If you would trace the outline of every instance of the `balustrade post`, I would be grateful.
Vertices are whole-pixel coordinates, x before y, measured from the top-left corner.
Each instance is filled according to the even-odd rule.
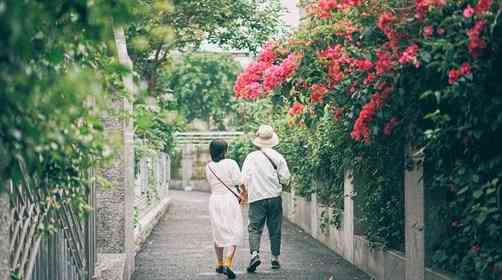
[[[182,160],[182,164],[183,176],[182,174],[183,187],[185,191],[190,191],[192,190],[191,179],[193,172],[193,144],[185,144],[184,146],[183,144]]]
[[[344,257],[352,263],[354,262],[354,208],[353,195],[354,191],[353,180],[353,173],[352,169],[348,169],[345,171],[344,182],[344,204],[343,219],[344,249]]]
[[[425,266],[424,228],[424,193],[423,170],[423,152],[416,149],[409,148],[406,159],[405,180],[405,236],[406,262],[406,280],[424,280],[425,274],[424,266]]]
[[[10,264],[9,259],[10,253],[9,249],[10,245],[10,237],[11,213],[10,204],[7,192],[7,188],[3,187],[4,193],[0,193],[0,226],[0,245],[0,256],[2,256],[0,259],[0,280],[6,280],[10,279]]]

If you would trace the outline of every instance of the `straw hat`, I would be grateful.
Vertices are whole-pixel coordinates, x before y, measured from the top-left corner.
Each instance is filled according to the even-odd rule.
[[[279,139],[277,135],[274,131],[272,127],[268,125],[261,125],[258,130],[256,134],[256,138],[252,141],[255,146],[262,148],[271,148],[279,144]]]

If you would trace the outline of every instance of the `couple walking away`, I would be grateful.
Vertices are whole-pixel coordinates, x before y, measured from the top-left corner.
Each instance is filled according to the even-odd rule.
[[[271,126],[263,125],[258,130],[253,143],[256,147],[256,151],[251,152],[244,161],[241,172],[238,165],[234,160],[225,158],[228,146],[224,140],[213,140],[210,145],[210,151],[212,162],[208,163],[206,170],[207,179],[211,188],[211,194],[209,202],[209,211],[217,260],[216,272],[225,274],[230,279],[236,278],[232,268],[233,259],[237,248],[243,238],[243,221],[241,207],[249,203],[249,220],[248,229],[249,233],[250,261],[247,272],[254,272],[261,263],[259,252],[261,236],[263,229],[266,223],[269,234],[272,254],[271,265],[272,269],[280,269],[279,257],[281,246],[282,204],[281,194],[282,186],[289,183],[290,175],[286,162],[283,156],[272,148],[279,143],[279,139]],[[224,248],[228,250],[224,259]]]

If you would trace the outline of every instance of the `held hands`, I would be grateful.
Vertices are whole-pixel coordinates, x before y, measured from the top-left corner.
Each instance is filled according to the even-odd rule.
[[[248,194],[247,190],[244,185],[241,185],[240,190],[240,204],[242,208],[246,206],[248,203]]]

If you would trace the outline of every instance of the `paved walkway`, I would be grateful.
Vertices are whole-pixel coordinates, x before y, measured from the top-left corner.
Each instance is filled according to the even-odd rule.
[[[133,280],[165,280],[198,279],[202,280],[217,279],[226,279],[226,276],[214,274],[215,260],[209,218],[207,208],[209,193],[170,191],[171,205],[167,215],[162,218],[159,224],[153,231],[142,250],[136,258],[136,270]],[[281,259],[282,268],[278,271],[271,271],[270,262],[268,235],[265,231],[262,241],[262,265],[258,267],[257,273],[251,274],[244,273],[249,259],[247,235],[243,245],[237,252],[234,268],[238,279],[281,279],[294,280],[298,279],[327,280],[369,280],[368,276],[354,267],[342,258],[292,224],[285,221],[283,225],[283,243]]]

